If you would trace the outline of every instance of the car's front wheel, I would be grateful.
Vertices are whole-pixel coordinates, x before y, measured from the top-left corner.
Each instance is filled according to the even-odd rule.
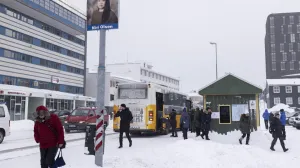
[[[5,134],[4,135],[4,131],[0,130],[0,144],[3,142]]]

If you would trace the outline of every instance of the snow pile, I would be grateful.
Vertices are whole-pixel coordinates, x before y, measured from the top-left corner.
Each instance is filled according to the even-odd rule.
[[[34,121],[30,120],[21,120],[19,121],[11,121],[11,130],[12,132],[19,131],[17,132],[22,131],[33,131],[34,125]]]
[[[278,112],[281,110],[279,109],[284,109],[285,112],[291,113],[295,112],[295,110],[289,107],[291,106],[285,104],[279,103],[281,104],[278,104],[267,110],[270,112]]]

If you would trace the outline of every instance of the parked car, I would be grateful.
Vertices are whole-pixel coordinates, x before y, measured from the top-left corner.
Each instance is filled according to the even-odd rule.
[[[298,115],[299,117],[300,112],[294,112],[293,114],[289,114],[286,119],[288,124],[293,126],[294,124],[295,119]]]
[[[294,124],[297,129],[300,129],[300,116],[299,116],[295,118]]]
[[[72,130],[81,131],[85,131],[86,129],[86,125],[90,123],[96,123],[97,118],[96,113],[96,108],[92,107],[80,107],[72,111],[72,113],[66,118],[64,126],[65,128],[65,132],[69,133]],[[104,118],[104,124],[107,126],[109,123],[109,115],[105,115]]]
[[[71,113],[71,112],[67,110],[63,110],[61,111],[57,111],[53,113],[55,114],[59,117],[62,122],[63,123],[64,123],[66,119]]]
[[[0,106],[0,145],[4,140],[4,138],[10,135],[10,116],[7,106],[6,107],[5,103],[1,103]]]

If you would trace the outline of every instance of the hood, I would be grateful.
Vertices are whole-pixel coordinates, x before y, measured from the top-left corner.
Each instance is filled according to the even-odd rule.
[[[265,109],[265,113],[269,113],[267,109]]]

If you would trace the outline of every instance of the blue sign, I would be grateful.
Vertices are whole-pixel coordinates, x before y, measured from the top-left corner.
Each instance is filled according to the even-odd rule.
[[[101,30],[118,29],[119,27],[119,0],[88,0],[87,3],[87,30],[90,31],[97,30]]]

